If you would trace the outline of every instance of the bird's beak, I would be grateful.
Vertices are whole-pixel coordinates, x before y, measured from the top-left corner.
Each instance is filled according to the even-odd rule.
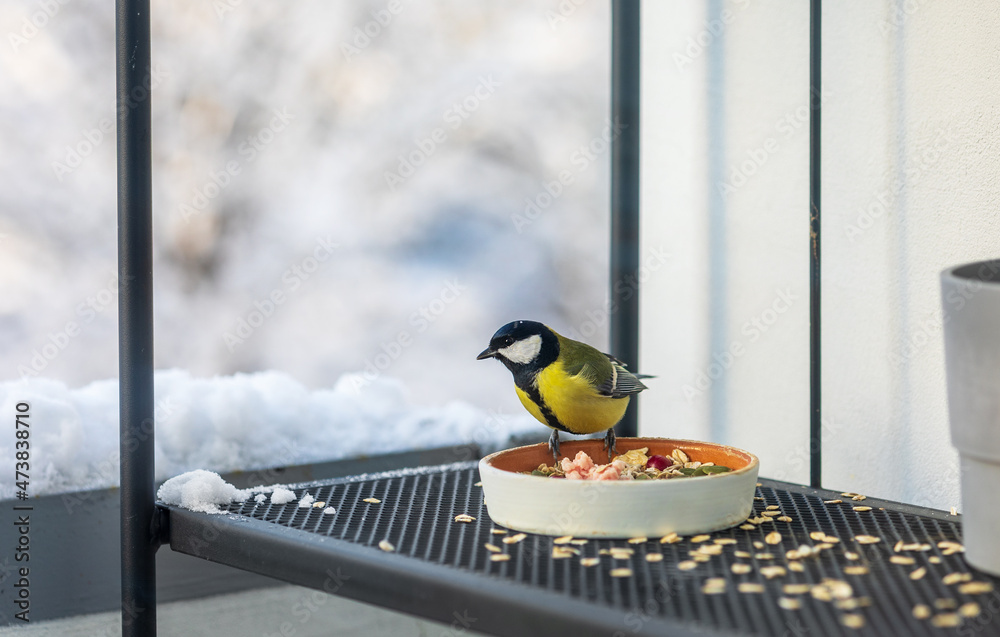
[[[476,357],[477,360],[481,360],[489,358],[496,357],[497,351],[491,348],[487,348]]]

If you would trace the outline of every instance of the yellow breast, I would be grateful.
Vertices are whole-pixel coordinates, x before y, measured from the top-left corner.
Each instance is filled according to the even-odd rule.
[[[629,403],[629,397],[615,399],[601,395],[594,390],[589,380],[582,375],[568,376],[560,363],[556,362],[541,371],[536,379],[540,395],[548,408],[569,431],[576,434],[585,434],[603,431],[617,424],[622,418]],[[544,424],[548,424],[540,408],[529,398],[527,394],[518,388],[517,395],[524,406],[534,417]]]

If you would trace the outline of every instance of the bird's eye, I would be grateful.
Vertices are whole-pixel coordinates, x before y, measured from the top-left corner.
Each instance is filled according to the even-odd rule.
[[[503,339],[503,346],[505,347],[510,345],[514,343],[514,339],[512,337],[508,336]]]

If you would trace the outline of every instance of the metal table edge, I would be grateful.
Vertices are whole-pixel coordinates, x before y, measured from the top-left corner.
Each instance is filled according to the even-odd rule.
[[[565,634],[614,636],[637,635],[673,635],[684,637],[706,634],[698,625],[652,617],[639,608],[625,612],[497,578],[401,555],[244,516],[201,513],[157,503],[167,514],[171,550],[288,582],[455,626],[468,616],[476,619],[466,629],[485,633],[515,637],[539,634]],[[738,635],[727,631],[715,632],[722,637]]]

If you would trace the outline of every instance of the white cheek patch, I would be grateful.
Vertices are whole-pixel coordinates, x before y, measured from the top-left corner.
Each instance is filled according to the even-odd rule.
[[[540,352],[542,341],[540,335],[534,335],[516,342],[504,348],[499,349],[498,352],[505,358],[516,364],[525,364],[534,360]]]

